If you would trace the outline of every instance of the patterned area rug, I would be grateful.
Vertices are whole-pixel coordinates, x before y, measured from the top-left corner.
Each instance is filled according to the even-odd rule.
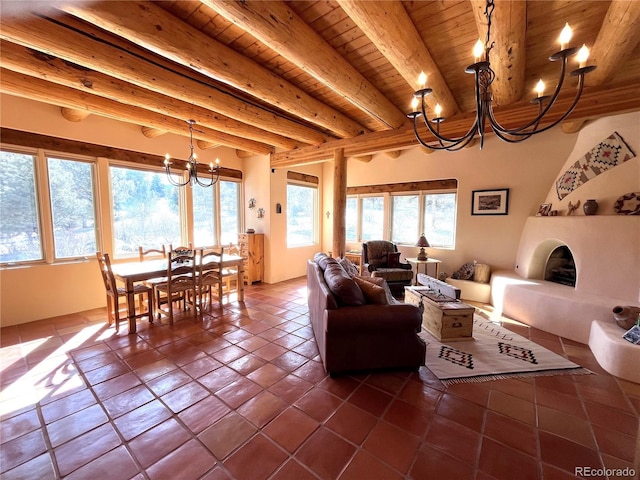
[[[440,342],[424,330],[420,334],[427,344],[426,365],[445,385],[466,382],[480,382],[513,377],[545,376],[567,374],[588,374],[592,372],[537,344],[496,324],[476,313],[474,317],[473,340],[450,341]]]
[[[576,162],[556,181],[556,191],[560,200],[579,187],[601,173],[635,157],[634,153],[625,142],[623,138],[616,132],[614,132]]]

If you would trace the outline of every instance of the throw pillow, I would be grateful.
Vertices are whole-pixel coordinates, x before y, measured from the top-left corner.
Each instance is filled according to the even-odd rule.
[[[390,268],[395,268],[399,266],[400,262],[399,260],[400,256],[400,252],[388,252],[387,255],[387,267]]]
[[[352,277],[359,274],[358,268],[348,259],[343,257],[338,259],[338,262],[350,277]]]
[[[360,288],[368,304],[377,304],[384,305],[389,303],[385,289],[381,286],[375,284],[366,280],[361,277],[356,276],[352,278]]]
[[[330,290],[336,298],[339,304],[344,305],[363,305],[367,302],[360,288],[355,282],[344,270],[337,262],[328,264],[324,272],[325,281]]]
[[[461,268],[452,274],[452,278],[457,279],[464,280],[468,280],[474,276],[475,265],[472,263],[465,263]]]
[[[387,304],[392,304],[397,303],[391,292],[387,282],[383,277],[365,276],[359,276],[360,279],[367,282],[372,283],[384,289],[387,299]]]

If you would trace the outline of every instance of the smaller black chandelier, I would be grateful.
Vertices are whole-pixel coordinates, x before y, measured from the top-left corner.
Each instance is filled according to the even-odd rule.
[[[538,105],[538,114],[532,121],[518,128],[508,129],[502,126],[493,115],[491,85],[495,78],[495,72],[491,69],[489,57],[494,44],[490,39],[491,19],[495,7],[493,0],[487,0],[487,5],[484,13],[487,18],[487,33],[484,45],[480,39],[474,47],[475,62],[466,68],[466,73],[475,74],[476,119],[474,123],[464,136],[450,138],[440,134],[440,125],[446,118],[441,116],[442,110],[438,103],[434,110],[435,118],[429,119],[425,107],[425,97],[432,93],[432,89],[426,87],[426,76],[423,71],[419,78],[420,89],[413,93],[412,112],[407,115],[413,121],[414,133],[420,144],[430,149],[456,151],[465,147],[478,135],[480,139],[480,150],[484,145],[485,127],[488,122],[495,135],[506,142],[515,143],[525,140],[535,134],[544,132],[556,126],[570,115],[581,96],[584,85],[584,76],[595,69],[595,66],[585,66],[590,52],[585,45],[579,49],[574,47],[564,48],[570,40],[572,33],[567,23],[560,36],[561,50],[550,56],[549,61],[562,61],[560,77],[553,95],[544,95],[544,84],[541,79],[536,86],[537,97],[530,102]],[[556,101],[563,85],[568,58],[575,55],[579,63],[579,68],[570,72],[570,76],[578,76],[578,86],[574,100],[566,112],[556,121],[542,128],[538,128],[541,121]],[[423,140],[418,132],[418,117],[422,117],[427,128],[436,140]],[[481,60],[484,53],[485,60]],[[435,124],[435,129],[431,124]]]
[[[166,153],[164,162],[166,174],[169,181],[172,185],[180,187],[190,184],[192,185],[196,184],[202,187],[211,187],[218,181],[220,172],[219,160],[217,157],[215,163],[209,163],[209,169],[210,179],[206,182],[201,181],[198,175],[198,168],[197,155],[194,151],[193,138],[193,125],[197,122],[194,120],[188,119],[190,135],[190,154],[186,163],[186,178],[184,182],[177,181],[171,173],[170,167],[172,164],[170,154]]]

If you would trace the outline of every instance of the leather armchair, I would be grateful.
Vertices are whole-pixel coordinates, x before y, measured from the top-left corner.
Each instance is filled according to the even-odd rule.
[[[410,264],[399,262],[399,253],[397,249],[397,245],[391,242],[382,240],[376,240],[362,243],[362,257],[364,265],[364,270],[368,272],[372,276],[384,278],[393,294],[396,296],[403,296],[404,292],[404,287],[411,285],[413,278],[413,272]]]

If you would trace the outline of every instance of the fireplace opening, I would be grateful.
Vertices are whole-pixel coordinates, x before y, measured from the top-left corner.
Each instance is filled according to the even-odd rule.
[[[576,278],[576,268],[572,253],[568,247],[564,245],[561,245],[554,249],[546,262],[544,279],[556,283],[573,287],[575,288]]]

